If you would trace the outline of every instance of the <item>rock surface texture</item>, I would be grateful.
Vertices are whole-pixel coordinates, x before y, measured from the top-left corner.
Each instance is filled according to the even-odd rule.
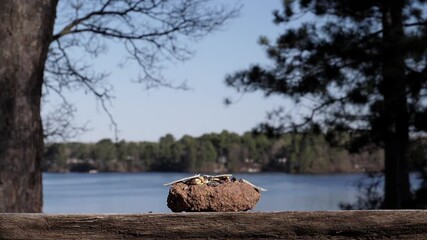
[[[233,181],[224,183],[214,186],[206,184],[198,185],[191,185],[181,182],[176,183],[171,186],[167,200],[168,207],[174,212],[180,212],[184,211],[189,212],[221,212],[242,211],[246,211],[254,208],[260,197],[259,191],[252,186],[242,181]]]

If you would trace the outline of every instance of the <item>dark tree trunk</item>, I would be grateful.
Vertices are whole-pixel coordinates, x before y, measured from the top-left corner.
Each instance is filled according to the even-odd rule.
[[[43,151],[43,136],[40,112],[40,103],[43,79],[44,66],[53,29],[57,0],[0,0],[0,7],[0,212],[42,212],[42,194],[41,169],[40,165]]]
[[[407,102],[405,84],[405,69],[404,54],[400,47],[404,36],[402,10],[404,6],[404,1],[384,1],[383,18],[383,25],[384,33],[383,38],[384,42],[383,75],[383,81],[380,88],[384,97],[384,107],[383,111],[384,123],[385,165],[385,191],[384,208],[391,209],[408,208],[411,200],[411,196],[409,178],[409,174],[406,157],[407,153],[409,138],[409,130]]]

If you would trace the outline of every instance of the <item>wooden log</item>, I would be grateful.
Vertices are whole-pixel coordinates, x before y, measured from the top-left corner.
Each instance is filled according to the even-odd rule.
[[[140,239],[186,239],[190,238],[199,239],[215,238],[220,239],[275,239],[279,238],[292,239],[386,239],[427,239],[427,211],[419,210],[408,211],[335,211],[313,212],[285,212],[263,213],[256,212],[220,213],[200,213],[116,215],[103,214],[87,215],[58,215],[36,214],[0,214],[0,239]]]

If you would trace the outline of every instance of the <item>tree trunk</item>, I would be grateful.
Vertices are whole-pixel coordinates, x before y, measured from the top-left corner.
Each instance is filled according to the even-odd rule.
[[[0,0],[0,7],[0,135],[0,212],[42,212],[42,190],[41,161],[43,150],[43,136],[40,112],[40,102],[42,91],[43,76],[44,66],[53,29],[57,0]]]
[[[384,134],[385,154],[385,197],[383,207],[389,209],[407,208],[410,206],[411,196],[409,178],[409,173],[406,159],[409,139],[409,130],[405,78],[405,68],[404,55],[401,49],[404,36],[402,10],[404,6],[404,1],[384,1],[383,18],[383,39],[384,43],[383,68],[383,81],[380,88],[384,97],[384,108],[383,115],[385,124],[383,130]]]

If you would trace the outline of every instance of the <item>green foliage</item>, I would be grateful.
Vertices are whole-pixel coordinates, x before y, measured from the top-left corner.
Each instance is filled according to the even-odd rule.
[[[197,140],[187,135],[180,140],[184,148],[183,150],[184,154],[182,155],[182,159],[184,167],[183,170],[186,171],[195,171],[198,160],[197,153]]]
[[[44,154],[44,160],[42,168],[43,170],[52,169],[58,171],[67,167],[67,162],[66,164],[67,159],[66,146],[62,144],[52,144],[47,148],[45,149]]]
[[[91,170],[125,172],[158,171],[201,172],[241,172],[264,171],[276,171],[294,173],[321,173],[344,172],[358,172],[368,170],[383,170],[383,151],[379,149],[369,149],[355,153],[351,153],[343,148],[332,145],[327,141],[327,134],[297,133],[287,133],[273,139],[264,134],[256,134],[246,133],[241,136],[224,131],[219,134],[206,134],[196,138],[186,135],[178,140],[169,134],[163,137],[157,142],[127,142],[123,140],[115,143],[108,139],[104,139],[96,143],[55,143],[46,145],[43,166],[45,171],[63,172],[70,171],[87,171]],[[421,168],[427,165],[427,155],[425,151],[427,140],[423,137],[412,142],[410,154],[413,168]]]
[[[114,167],[113,160],[115,160],[117,156],[117,149],[114,143],[109,139],[103,139],[98,142],[94,145],[92,149],[91,154],[92,159],[96,162],[100,169],[98,170],[105,171],[113,171]]]
[[[197,152],[197,158],[195,170],[198,171],[212,171],[212,169],[214,169],[215,164],[217,160],[217,152],[212,143],[213,142],[211,142],[207,140],[203,139],[199,142]]]

